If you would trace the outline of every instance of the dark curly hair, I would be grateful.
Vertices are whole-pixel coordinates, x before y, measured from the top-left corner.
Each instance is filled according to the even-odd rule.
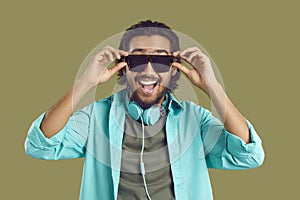
[[[141,36],[160,35],[165,37],[170,40],[171,48],[171,52],[179,51],[180,50],[178,37],[175,32],[171,30],[172,29],[163,23],[149,20],[144,20],[146,21],[141,21],[136,24],[133,25],[127,29],[121,39],[121,41],[119,47],[120,50],[129,51],[129,44],[132,38],[137,36]],[[177,88],[177,82],[180,76],[180,72],[178,70],[177,72],[172,78],[169,87],[170,91],[172,91]],[[124,84],[126,83],[126,79],[122,72],[123,71],[119,71],[119,82],[120,84]]]

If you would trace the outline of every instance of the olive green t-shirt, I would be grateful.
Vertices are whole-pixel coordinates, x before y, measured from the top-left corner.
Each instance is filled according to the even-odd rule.
[[[146,179],[148,191],[150,196],[153,200],[158,199],[168,200],[171,199],[175,199],[174,194],[173,184],[170,164],[169,161],[165,130],[166,116],[162,116],[157,123],[151,126],[144,126],[144,130],[145,140],[144,139],[145,147],[143,157],[143,162],[145,163]],[[122,150],[122,159],[120,179],[118,194],[118,200],[136,200],[147,199],[147,197],[142,176],[139,169],[142,144],[142,124],[134,120],[127,114],[126,118]]]

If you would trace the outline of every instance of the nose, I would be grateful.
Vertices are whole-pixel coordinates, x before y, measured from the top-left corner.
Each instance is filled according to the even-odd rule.
[[[151,63],[149,61],[146,66],[146,67],[142,73],[147,74],[156,74],[156,73],[153,68]]]

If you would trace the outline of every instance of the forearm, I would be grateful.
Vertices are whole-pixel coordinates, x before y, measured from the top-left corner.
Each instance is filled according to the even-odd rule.
[[[227,96],[221,85],[220,85],[216,79],[209,57],[205,54],[197,47],[192,47],[186,49],[181,52],[176,52],[172,54],[175,56],[179,56],[194,67],[190,69],[183,65],[179,63],[175,62],[171,65],[177,68],[185,74],[193,84],[205,92],[209,96],[221,119],[226,129],[233,134],[239,137],[247,143],[251,142],[250,141],[250,135],[246,121],[242,114],[238,110],[233,104]]]
[[[84,96],[92,87],[93,86],[91,86],[85,82],[80,80],[76,80],[72,88],[56,103],[47,111],[44,117],[40,127],[45,136],[45,137],[49,138],[53,136],[61,130],[66,124],[73,113],[75,108],[79,103]]]
[[[206,92],[209,96],[216,110],[225,126],[226,130],[235,135],[239,137],[247,143],[251,142],[250,141],[250,135],[246,121],[244,117],[234,105],[228,97],[225,92],[221,85],[217,82],[215,82],[207,86],[207,88],[209,88]]]
[[[122,62],[117,64],[111,68],[108,69],[106,66],[109,62],[121,57],[121,55],[125,56],[129,54],[125,51],[117,50],[109,46],[102,49],[93,56],[85,71],[80,78],[76,80],[72,88],[53,106],[47,111],[41,124],[41,129],[45,136],[49,138],[56,134],[58,132],[65,126],[68,121],[74,110],[88,91],[94,87],[100,84],[105,82],[112,77],[114,73],[118,72],[119,70],[128,65],[124,62]]]

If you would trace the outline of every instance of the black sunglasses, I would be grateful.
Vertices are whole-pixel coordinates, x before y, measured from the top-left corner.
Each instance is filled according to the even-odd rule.
[[[129,65],[129,70],[135,72],[140,72],[144,71],[149,61],[151,63],[154,71],[160,73],[164,72],[168,72],[173,62],[177,62],[179,63],[181,62],[180,58],[175,57],[171,55],[130,55],[126,56],[121,56],[121,59],[118,60],[118,64],[120,62],[125,62]]]

